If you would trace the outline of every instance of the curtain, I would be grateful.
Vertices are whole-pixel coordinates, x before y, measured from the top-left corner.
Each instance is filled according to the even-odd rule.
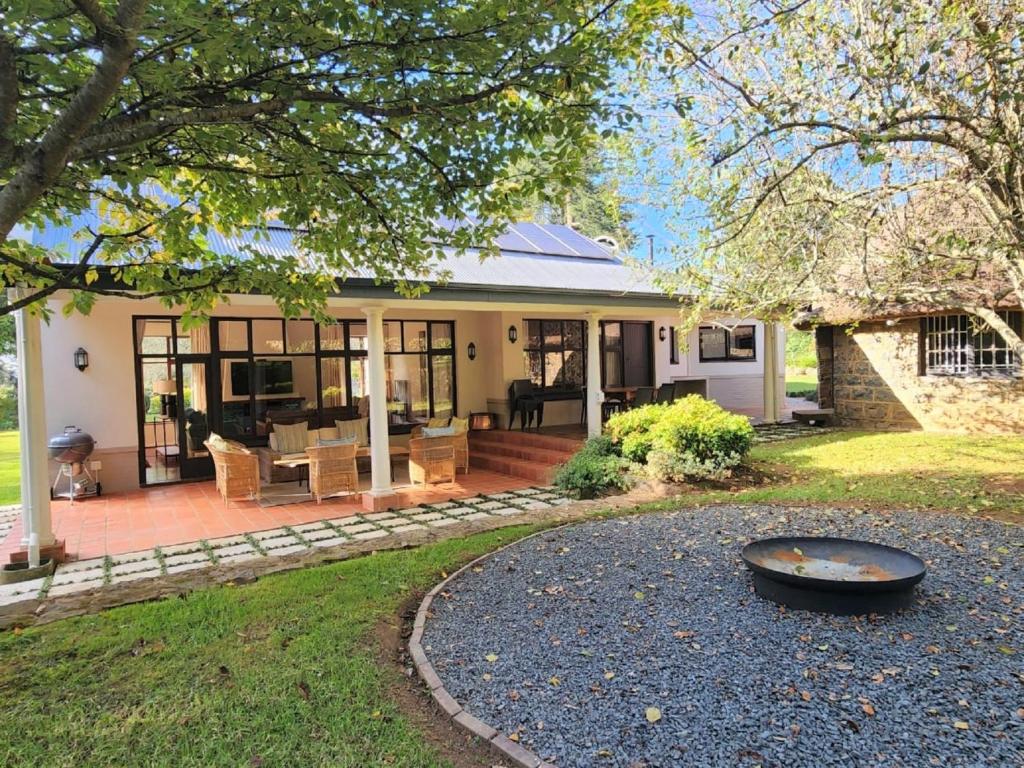
[[[192,368],[192,388],[193,409],[205,413],[207,412],[207,395],[206,364],[194,364]],[[208,324],[190,330],[191,349],[195,352],[201,351],[208,353],[210,349],[210,332]]]

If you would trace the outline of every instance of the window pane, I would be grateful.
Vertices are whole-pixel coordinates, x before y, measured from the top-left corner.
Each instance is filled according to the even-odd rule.
[[[172,339],[172,324],[170,320],[141,319],[136,321],[137,325],[138,347],[138,352],[142,354],[157,354],[166,355],[173,354]]]
[[[404,346],[405,352],[413,352],[426,351],[428,347],[427,338],[427,322],[411,322],[407,321],[403,323]]]
[[[727,333],[725,329],[719,328],[700,328],[699,334],[700,358],[707,360],[726,359],[726,353]]]
[[[307,320],[286,320],[287,349],[290,354],[300,353],[311,354],[315,352],[314,331],[314,322]]]
[[[187,330],[183,329],[181,320],[175,320],[178,350],[179,354],[207,354],[211,351],[209,323],[194,324]]]
[[[453,358],[449,355],[433,355],[431,359],[433,378],[433,388],[434,414],[435,418],[449,418],[454,415],[453,404],[454,383],[453,366]]]
[[[561,321],[543,321],[543,342],[544,346],[549,347],[553,346],[557,347],[561,345],[562,339]]]
[[[349,415],[346,409],[348,404],[345,373],[345,358],[335,357],[333,358],[324,358],[320,361],[321,383],[321,394],[323,411],[322,426],[333,426],[335,420],[344,420]]]
[[[550,387],[559,387],[563,385],[562,377],[563,355],[562,351],[549,351],[544,354],[544,372],[545,386]]]
[[[316,427],[316,400],[315,359],[311,357],[294,357],[255,361],[256,413],[256,434],[260,437],[267,437],[272,433],[275,424],[292,424],[305,423],[312,427]]]
[[[321,350],[334,351],[340,351],[344,349],[344,324],[340,322],[335,324],[321,324],[319,328],[320,336],[320,344]]]
[[[616,387],[623,386],[622,381],[622,350],[606,349],[604,353],[604,374],[605,376],[604,385],[608,387]]]
[[[253,436],[253,423],[249,395],[251,388],[250,376],[251,368],[248,360],[221,359],[221,374],[223,436],[238,440]]]
[[[565,335],[565,343],[565,349],[582,350],[584,345],[584,321],[566,321],[564,325]]]
[[[194,458],[209,455],[203,443],[209,435],[209,425],[207,395],[207,363],[202,363],[187,363],[182,366],[182,405],[185,424],[185,449],[187,458]]]
[[[733,329],[730,335],[731,344],[729,354],[730,357],[737,358],[753,358],[755,353],[755,330],[753,326],[741,326]]]
[[[366,322],[354,322],[349,324],[349,341],[351,350],[368,350],[367,329]]]
[[[246,351],[249,349],[248,338],[248,325],[247,321],[228,321],[223,320],[218,321],[219,335],[219,346],[221,351]]]
[[[527,321],[527,335],[526,344],[527,348],[538,349],[541,347],[541,322],[537,320]]]
[[[431,348],[437,350],[442,349],[446,350],[451,349],[453,345],[452,332],[452,324],[445,322],[434,322],[430,324]]]
[[[565,360],[562,372],[562,386],[569,388],[579,388],[583,386],[585,381],[585,354],[581,351],[566,351],[564,358]]]
[[[402,341],[401,336],[401,323],[397,321],[385,321],[383,324],[385,352],[399,352],[402,350],[401,345]]]
[[[529,377],[535,386],[539,387],[543,385],[543,354],[539,351],[529,351],[525,353],[526,363],[526,368]]]
[[[605,349],[621,349],[622,345],[621,328],[621,323],[615,322],[608,322],[603,325],[604,333],[604,341]]]
[[[283,322],[279,320],[252,320],[253,352],[257,354],[283,354],[285,351],[283,335]]]
[[[388,399],[387,404],[389,424],[413,424],[425,422],[429,417],[429,401],[427,355],[421,354],[392,354],[387,356],[385,361]]]
[[[357,400],[368,396],[368,359],[364,356],[352,358],[350,362],[351,390],[351,395],[350,404],[354,406],[358,405]]]

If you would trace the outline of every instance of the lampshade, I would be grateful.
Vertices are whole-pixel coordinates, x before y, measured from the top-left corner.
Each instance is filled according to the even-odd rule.
[[[167,378],[156,380],[153,385],[153,393],[161,395],[175,395],[177,392],[176,380]]]

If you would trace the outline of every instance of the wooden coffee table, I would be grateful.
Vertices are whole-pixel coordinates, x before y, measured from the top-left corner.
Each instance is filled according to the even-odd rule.
[[[302,467],[307,467],[310,463],[310,458],[306,452],[301,453],[289,454],[284,455],[279,459],[274,461],[275,466],[282,466],[291,468]],[[408,457],[410,452],[408,448],[404,446],[389,446],[389,453],[392,463],[396,457]],[[357,449],[356,458],[365,458],[370,456],[370,446],[361,446]]]

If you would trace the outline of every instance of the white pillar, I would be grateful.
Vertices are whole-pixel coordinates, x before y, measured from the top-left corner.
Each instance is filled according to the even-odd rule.
[[[600,435],[602,430],[601,415],[601,405],[603,398],[603,393],[601,389],[600,364],[600,334],[599,329],[600,315],[594,311],[587,314],[587,357],[586,362],[587,398],[586,407],[588,431],[588,437],[595,437]]]
[[[392,487],[386,394],[385,351],[383,324],[383,307],[370,307],[363,310],[367,318],[368,360],[368,388],[370,400],[369,415],[369,429],[371,448],[371,495],[384,496],[392,494]]]
[[[764,423],[775,423],[779,421],[780,413],[778,400],[777,379],[780,368],[779,359],[777,324],[771,321],[764,321],[764,340],[763,389]]]
[[[39,314],[31,314],[27,308],[15,312],[18,371],[18,405],[20,452],[21,456],[22,546],[28,547],[31,533],[37,534],[40,547],[55,543],[51,519],[49,478],[41,345],[41,322]],[[12,300],[18,298],[17,292],[11,291]]]

